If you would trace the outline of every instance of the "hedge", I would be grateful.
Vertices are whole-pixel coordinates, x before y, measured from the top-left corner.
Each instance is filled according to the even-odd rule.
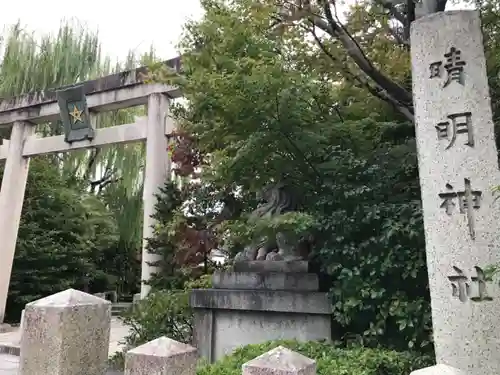
[[[226,356],[214,364],[202,365],[197,369],[197,375],[241,375],[242,364],[280,345],[304,355],[316,361],[318,375],[409,375],[411,371],[432,365],[434,361],[431,357],[411,352],[400,352],[383,349],[375,349],[359,347],[347,348],[337,347],[329,343],[312,341],[305,343],[300,343],[296,341],[281,341],[272,341],[257,345],[249,345],[235,350],[232,355]]]

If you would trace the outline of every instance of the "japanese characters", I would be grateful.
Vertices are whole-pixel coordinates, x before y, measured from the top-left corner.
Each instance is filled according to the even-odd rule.
[[[474,147],[474,136],[472,126],[472,113],[467,111],[457,113],[453,113],[448,115],[446,120],[439,122],[436,126],[438,141],[445,139],[449,141],[446,147],[447,150],[454,145],[458,134],[467,134],[465,145],[470,147]],[[429,79],[440,78],[442,73],[443,67],[446,74],[446,79],[442,88],[449,86],[452,82],[456,82],[464,87],[464,67],[467,63],[461,59],[461,51],[452,46],[448,52],[444,54],[446,62],[444,65],[442,61],[433,62],[429,66]]]
[[[449,120],[444,121],[440,122],[435,126],[437,133],[438,140],[442,140],[445,139],[449,140],[448,144],[445,149],[451,148],[455,143],[458,134],[466,134],[466,140],[465,145],[472,147],[474,146],[474,137],[472,127],[471,112],[464,112],[462,113],[457,113],[451,114],[447,116]]]
[[[447,87],[450,83],[454,81],[464,86],[464,76],[463,72],[466,62],[462,60],[461,55],[461,51],[455,48],[456,47],[451,47],[449,52],[445,53],[444,56],[446,61],[444,65],[442,61],[433,62],[429,66],[430,76],[428,77],[432,79],[436,78],[440,78],[443,68],[446,72],[446,79],[444,83],[443,87]]]
[[[458,200],[459,213],[466,214],[469,228],[469,233],[472,239],[475,239],[475,233],[473,209],[479,209],[481,205],[481,200],[482,192],[477,190],[472,190],[470,180],[466,178],[464,180],[464,190],[456,192],[451,184],[446,184],[447,191],[439,194],[439,197],[443,200],[439,208],[444,208],[448,215],[452,215],[453,211],[456,206],[456,201]]]
[[[484,270],[477,266],[475,266],[476,276],[474,276],[469,279],[461,269],[455,266],[452,266],[456,274],[448,276],[449,281],[451,282],[452,290],[452,296],[458,298],[461,302],[465,302],[469,299],[474,302],[491,301],[494,299],[488,294],[487,287],[487,281],[491,281],[486,276]],[[475,287],[473,291],[472,285]]]

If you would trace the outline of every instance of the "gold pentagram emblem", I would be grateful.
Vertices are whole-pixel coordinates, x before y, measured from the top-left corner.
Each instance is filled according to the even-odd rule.
[[[73,124],[75,124],[78,122],[83,122],[82,117],[82,115],[83,111],[79,110],[77,106],[75,105],[73,105],[73,109],[69,114],[73,119]]]

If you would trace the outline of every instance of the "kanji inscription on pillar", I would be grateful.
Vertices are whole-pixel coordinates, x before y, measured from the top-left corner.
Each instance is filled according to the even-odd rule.
[[[483,269],[477,266],[473,266],[477,275],[469,278],[463,270],[455,266],[453,266],[454,273],[448,277],[452,288],[452,296],[457,298],[464,303],[470,300],[474,302],[492,301],[493,299],[489,294],[487,290],[487,283],[492,281],[491,279],[487,278]],[[473,292],[472,286],[476,286]]]
[[[458,134],[459,135],[464,134],[465,140],[466,140],[465,145],[472,147],[474,146],[474,136],[472,126],[472,116],[471,112],[463,112],[461,113],[454,113],[447,116],[448,120],[442,121],[438,123],[435,127],[437,131],[437,135],[438,141],[445,140],[449,140],[446,149],[451,148],[455,143]]]
[[[458,209],[461,214],[465,214],[467,218],[467,224],[469,229],[469,233],[472,239],[475,239],[476,235],[475,230],[474,215],[473,211],[479,209],[481,206],[481,200],[482,192],[478,190],[473,190],[471,186],[471,181],[465,177],[464,182],[464,189],[460,191],[455,191],[454,187],[450,184],[446,184],[446,191],[439,194],[439,196],[442,200],[440,207],[445,209],[446,214],[452,215],[454,210],[458,202]]]
[[[436,78],[441,78],[443,71],[446,72],[446,78],[442,88],[449,86],[452,81],[459,83],[460,85],[464,85],[464,67],[466,63],[462,58],[460,50],[452,46],[449,51],[444,54],[445,61],[435,61],[429,65],[429,69],[430,73],[429,78],[433,79]]]

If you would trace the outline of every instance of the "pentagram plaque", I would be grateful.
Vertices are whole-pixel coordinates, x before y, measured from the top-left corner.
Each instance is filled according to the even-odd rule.
[[[93,128],[91,123],[83,85],[67,87],[57,91],[57,99],[60,111],[61,119],[64,125],[65,133],[65,141],[68,143],[76,142],[86,140],[92,140],[95,136],[95,131]]]

